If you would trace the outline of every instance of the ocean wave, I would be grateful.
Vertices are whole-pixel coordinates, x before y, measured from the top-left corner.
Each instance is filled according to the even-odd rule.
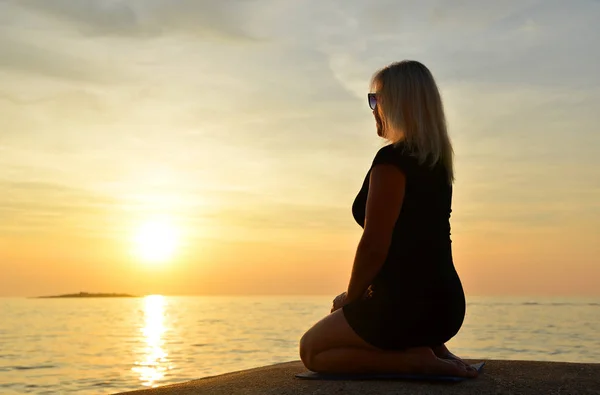
[[[53,365],[33,365],[29,366],[9,366],[4,369],[8,369],[5,371],[12,371],[10,370],[17,371],[27,370],[48,369],[56,368],[59,366]]]

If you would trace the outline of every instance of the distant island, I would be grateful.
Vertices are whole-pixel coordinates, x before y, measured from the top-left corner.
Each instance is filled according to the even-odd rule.
[[[73,294],[56,295],[46,296],[40,296],[36,298],[125,298],[138,297],[136,296],[127,294],[119,293],[96,293],[81,292]]]

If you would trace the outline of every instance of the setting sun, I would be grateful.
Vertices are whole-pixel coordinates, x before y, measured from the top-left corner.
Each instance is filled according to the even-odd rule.
[[[144,223],[139,227],[135,235],[134,242],[134,247],[135,255],[140,258],[143,262],[152,263],[159,263],[167,261],[173,258],[177,248],[179,239],[179,235],[176,228],[168,222],[163,220],[153,220]]]

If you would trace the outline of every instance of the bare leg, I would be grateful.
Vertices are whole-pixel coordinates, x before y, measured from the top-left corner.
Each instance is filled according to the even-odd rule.
[[[470,377],[474,376],[467,369],[447,360],[436,357],[430,348],[412,348],[405,351],[374,351],[357,348],[337,348],[324,351],[315,355],[310,363],[311,370],[326,373],[406,373],[433,374]]]
[[[462,365],[445,359],[438,358],[430,348],[424,347],[414,348],[403,351],[384,351],[370,345],[356,335],[345,319],[341,309],[324,318],[312,327],[302,338],[300,344],[300,356],[305,366],[312,371],[327,373],[408,373],[438,374],[468,377],[473,377],[477,375],[476,371],[468,369]]]

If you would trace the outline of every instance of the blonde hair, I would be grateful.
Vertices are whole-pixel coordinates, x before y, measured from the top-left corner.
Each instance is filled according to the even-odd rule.
[[[408,147],[421,164],[426,163],[432,167],[439,162],[443,164],[447,172],[449,184],[454,181],[453,160],[454,155],[451,142],[449,137],[441,97],[436,83],[429,69],[418,61],[405,60],[393,63],[375,73],[371,82],[371,88],[377,97],[377,109],[381,117],[383,137],[393,143],[405,141]]]

